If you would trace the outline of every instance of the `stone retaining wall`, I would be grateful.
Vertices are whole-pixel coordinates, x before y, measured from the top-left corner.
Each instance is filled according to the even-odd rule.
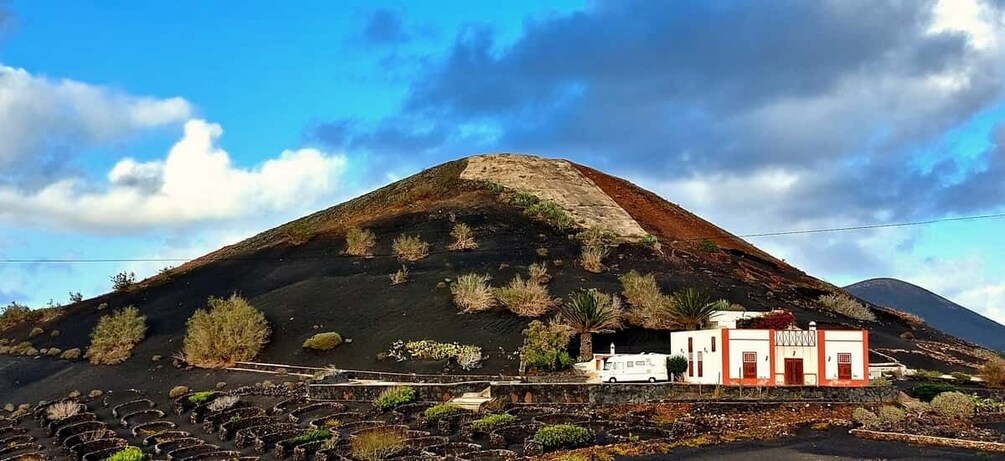
[[[469,382],[467,383],[409,384],[418,392],[420,400],[437,402],[449,400],[466,392],[479,392],[490,386],[492,396],[506,398],[513,403],[538,404],[556,403],[571,404],[598,404],[635,403],[659,401],[760,401],[775,402],[812,401],[866,403],[896,402],[899,394],[893,387],[754,387],[689,385],[665,383],[647,384],[503,383]],[[312,383],[309,387],[309,398],[321,400],[350,400],[365,401],[372,400],[391,385],[385,384],[334,384]]]
[[[1001,443],[949,438],[899,433],[889,432],[884,432],[861,429],[853,429],[849,432],[854,436],[866,439],[886,441],[904,442],[925,445],[969,449],[977,451],[1005,453],[1005,444]]]

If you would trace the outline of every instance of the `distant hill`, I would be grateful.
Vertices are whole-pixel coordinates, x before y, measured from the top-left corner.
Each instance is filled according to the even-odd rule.
[[[843,288],[848,292],[873,304],[888,306],[924,317],[927,324],[944,332],[974,343],[1000,351],[1005,351],[1005,326],[921,287],[900,280],[889,278],[877,278],[859,282]]]

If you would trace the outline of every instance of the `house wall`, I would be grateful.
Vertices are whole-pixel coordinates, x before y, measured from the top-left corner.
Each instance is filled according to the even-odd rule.
[[[688,358],[688,338],[692,338],[694,357],[694,373],[685,372],[684,380],[689,383],[704,384],[720,384],[724,383],[722,370],[723,362],[723,345],[722,330],[718,329],[711,330],[685,331],[671,333],[671,355],[681,355]],[[701,377],[698,373],[698,355],[700,351],[702,360]],[[712,351],[712,341],[714,337],[716,346]]]
[[[732,311],[717,311],[709,317],[713,327],[735,329],[737,326],[737,321],[743,319],[749,319],[763,316],[766,312],[754,312]]]
[[[818,347],[794,346],[782,346],[778,345],[775,350],[775,375],[774,377],[776,385],[785,385],[785,359],[801,359],[803,363],[804,381],[804,385],[811,386],[818,384],[818,376],[819,372],[818,361]]]
[[[752,330],[739,329],[735,330],[726,330],[728,339],[725,353],[728,354],[728,359],[722,366],[727,368],[724,374],[727,383],[755,386],[772,385],[773,381],[772,377],[775,372],[771,357],[774,346],[774,336],[771,330]],[[750,379],[743,379],[743,352],[756,352],[756,378]]]
[[[823,343],[823,348],[819,352],[818,360],[822,371],[821,385],[838,386],[857,386],[868,385],[868,331],[862,330],[852,331],[830,330],[818,330],[818,345]],[[851,353],[851,362],[852,380],[838,380],[837,353]]]

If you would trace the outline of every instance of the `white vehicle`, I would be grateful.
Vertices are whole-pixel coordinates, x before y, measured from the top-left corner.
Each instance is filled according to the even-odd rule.
[[[668,380],[667,361],[668,355],[643,353],[641,354],[632,354],[614,355],[607,358],[600,373],[601,381],[610,383],[621,382],[655,382]]]

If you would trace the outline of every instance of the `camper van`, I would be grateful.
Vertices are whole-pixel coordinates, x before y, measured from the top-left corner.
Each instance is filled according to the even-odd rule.
[[[655,382],[668,380],[667,361],[667,355],[659,354],[641,353],[643,354],[632,354],[614,355],[605,359],[600,375],[602,382]]]

